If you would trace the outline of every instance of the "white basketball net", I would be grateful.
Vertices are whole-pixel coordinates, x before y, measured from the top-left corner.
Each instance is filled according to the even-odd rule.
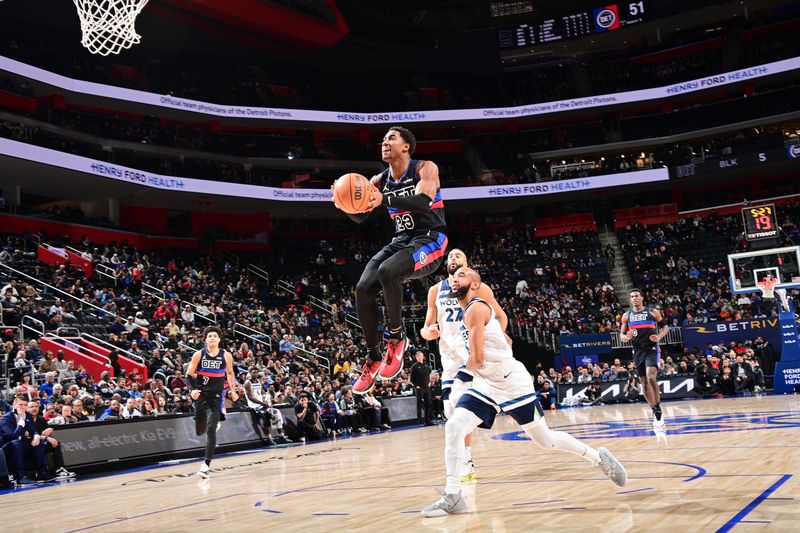
[[[82,30],[82,45],[92,53],[104,56],[115,54],[140,42],[141,38],[136,32],[134,27],[136,18],[149,0],[73,0],[77,8]]]

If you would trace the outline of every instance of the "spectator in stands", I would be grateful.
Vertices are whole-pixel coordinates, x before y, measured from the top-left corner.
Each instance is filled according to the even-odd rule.
[[[2,446],[6,453],[6,457],[11,457],[10,468],[16,475],[17,483],[22,484],[32,484],[36,482],[25,474],[25,461],[28,456],[33,456],[37,480],[41,482],[53,480],[47,471],[44,448],[40,446],[42,437],[27,410],[28,406],[27,396],[17,395],[13,405],[13,410],[0,417],[0,438],[2,438]]]
[[[322,402],[320,416],[328,436],[338,435],[342,432],[342,428],[340,424],[340,416],[344,414],[339,408],[335,400],[335,394],[331,392],[327,394],[325,401]]]
[[[39,364],[38,371],[39,373],[56,372],[57,368],[53,352],[48,350]]]
[[[28,360],[34,365],[38,365],[43,356],[41,349],[40,349],[36,340],[31,340],[26,351],[26,355]]]
[[[84,409],[83,399],[79,398],[72,401],[72,414],[75,418],[75,423],[85,422],[90,421]]]
[[[194,313],[188,304],[184,306],[184,307],[181,313],[181,318],[185,324],[190,325],[194,325],[195,321],[195,317]]]
[[[58,378],[58,382],[64,387],[68,387],[74,384],[76,380],[77,374],[75,370],[75,365],[74,360],[68,360],[66,369],[59,372]]]
[[[543,409],[550,409],[552,405],[558,401],[556,391],[552,389],[550,381],[545,379],[541,384],[541,388],[537,391],[539,399]]]
[[[745,360],[743,355],[736,355],[735,362],[731,367],[732,373],[736,376],[735,380],[737,392],[746,392],[750,393],[754,392],[755,384],[755,376],[752,370],[751,364]]]
[[[735,396],[737,391],[736,386],[736,381],[729,366],[725,366],[722,370],[721,375],[718,381],[718,388],[721,394],[726,397],[730,397]]]
[[[320,440],[322,435],[318,428],[320,420],[320,414],[319,409],[316,404],[310,402],[307,394],[302,393],[295,408],[298,428],[303,435],[302,439],[304,442],[311,441]]]
[[[349,388],[346,388],[342,394],[339,403],[339,409],[344,413],[342,426],[351,428],[352,432],[358,432],[363,433],[367,431],[363,426],[364,425],[360,416],[356,402],[352,392]]]
[[[638,402],[641,396],[640,393],[640,384],[637,377],[637,374],[633,372],[630,372],[626,384],[624,388],[624,401],[630,403]]]
[[[53,389],[55,385],[55,372],[48,372],[45,376],[45,382],[40,385],[39,390],[47,393],[48,397],[51,397],[53,394]]]
[[[67,361],[64,358],[64,354],[63,350],[58,350],[56,356],[56,361],[55,359],[57,370],[59,372],[66,369],[67,365]]]
[[[112,399],[107,409],[103,413],[102,411],[99,420],[102,421],[108,419],[122,419],[121,408],[120,403],[118,399]],[[97,413],[97,406],[96,411]]]
[[[121,418],[128,419],[142,416],[142,414],[137,408],[136,403],[136,399],[132,398],[128,398],[125,403],[124,407],[120,410]],[[150,402],[152,405],[152,400],[147,400],[144,402]]]

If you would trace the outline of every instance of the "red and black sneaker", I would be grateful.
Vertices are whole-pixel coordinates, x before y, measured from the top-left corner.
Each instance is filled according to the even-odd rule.
[[[385,331],[384,337],[386,341],[386,353],[378,373],[381,380],[390,380],[395,377],[402,371],[404,355],[408,342],[402,328],[395,332]]]
[[[352,388],[352,393],[361,395],[365,394],[374,387],[375,379],[382,365],[382,361],[377,361],[373,362],[368,359],[362,368],[362,374],[355,383]]]

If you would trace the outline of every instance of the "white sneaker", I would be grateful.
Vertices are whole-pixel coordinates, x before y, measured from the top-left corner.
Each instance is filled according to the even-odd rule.
[[[470,512],[460,492],[457,494],[443,494],[441,498],[438,501],[422,510],[420,513],[426,517],[436,517],[445,516],[449,514],[461,514]]]
[[[59,479],[68,479],[76,477],[76,474],[65,469],[64,467],[61,467],[56,470],[56,478]]]
[[[221,427],[222,427],[221,422],[218,422],[216,427],[216,431],[220,431]]]
[[[209,465],[205,464],[205,462],[203,462],[200,468],[198,473],[199,475],[202,479],[209,479],[210,477],[210,469]]]
[[[625,486],[627,482],[627,472],[623,465],[615,458],[607,448],[602,447],[597,448],[600,458],[600,462],[597,466],[605,475],[609,476],[614,483],[621,487]]]
[[[653,425],[654,429],[663,429],[665,426],[665,421],[663,415],[662,416],[661,420],[653,419]]]

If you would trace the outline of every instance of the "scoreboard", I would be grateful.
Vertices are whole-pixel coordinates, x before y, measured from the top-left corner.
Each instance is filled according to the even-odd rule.
[[[651,0],[639,0],[641,1],[616,4],[610,4],[576,12],[565,13],[555,17],[519,24],[515,26],[498,29],[499,46],[501,50],[533,47],[538,45],[603,33],[650,20]]]
[[[742,209],[742,214],[745,232],[745,236],[748,241],[777,238],[778,234],[778,228],[777,217],[774,204],[769,205],[749,206]]]

